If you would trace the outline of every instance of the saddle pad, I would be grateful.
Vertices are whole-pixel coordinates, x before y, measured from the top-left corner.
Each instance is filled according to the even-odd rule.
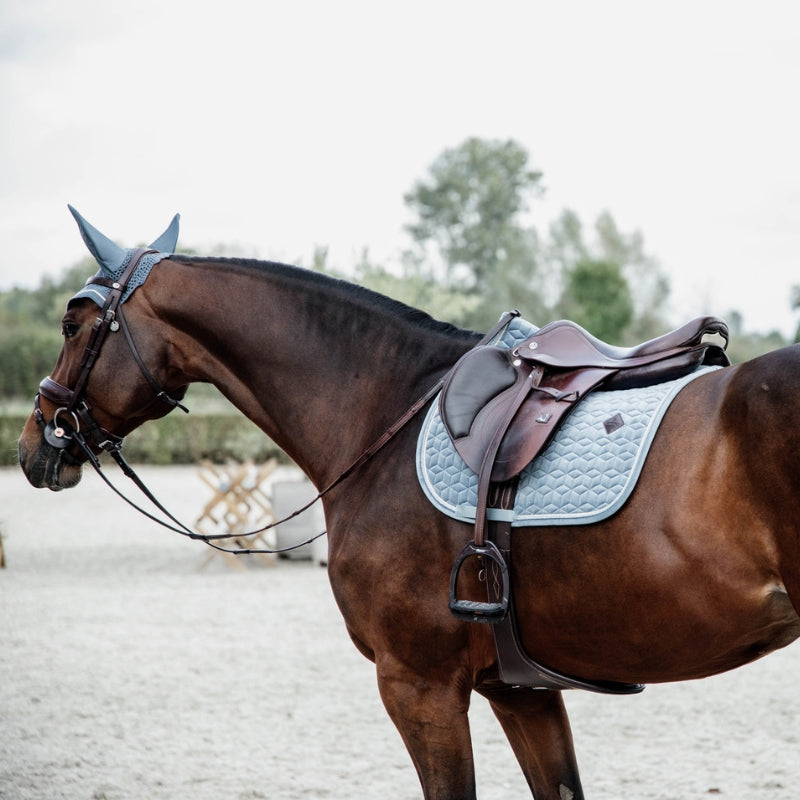
[[[603,520],[619,510],[632,492],[663,415],[678,392],[692,380],[719,367],[702,367],[679,379],[641,388],[617,391],[596,391],[587,396],[568,417],[545,452],[532,461],[521,473],[512,520],[512,527],[589,524]],[[456,520],[474,524],[476,511],[478,479],[457,453],[439,415],[438,401],[434,400],[423,424],[417,447],[417,473],[423,491],[436,508]],[[518,338],[525,327],[534,333],[535,327],[516,319],[497,342],[497,346],[511,346],[529,335]],[[510,513],[489,509],[490,518]]]

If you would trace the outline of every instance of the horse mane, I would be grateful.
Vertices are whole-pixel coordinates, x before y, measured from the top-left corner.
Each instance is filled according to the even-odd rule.
[[[192,255],[175,254],[168,257],[170,260],[201,265],[205,264],[217,267],[227,268],[231,271],[249,271],[282,275],[289,279],[300,281],[346,295],[363,304],[375,306],[391,315],[399,317],[412,325],[437,334],[470,341],[481,334],[432,318],[428,313],[368,288],[345,279],[336,277],[307,268],[289,265],[284,263],[250,258],[232,257],[200,257]]]

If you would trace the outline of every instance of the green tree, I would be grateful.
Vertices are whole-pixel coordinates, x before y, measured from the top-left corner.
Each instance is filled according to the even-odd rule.
[[[445,150],[430,167],[430,179],[419,181],[405,197],[406,204],[417,216],[417,221],[406,227],[417,245],[438,257],[446,280],[468,288],[483,288],[496,274],[498,265],[520,256],[520,216],[528,210],[529,200],[541,193],[541,172],[528,167],[528,154],[522,146],[512,140],[498,141],[469,138],[458,147]]]
[[[557,276],[559,293],[555,308],[558,316],[570,317],[601,338],[610,338],[619,343],[645,340],[663,332],[669,325],[663,311],[670,290],[669,281],[654,259],[644,252],[643,237],[639,232],[625,234],[620,231],[610,213],[604,212],[598,216],[588,238],[581,220],[574,211],[566,208],[550,227],[549,236],[543,257],[548,275]],[[603,280],[610,281],[606,288],[601,285]],[[582,281],[586,281],[587,287],[579,286]]]
[[[627,338],[633,341],[643,341],[661,333],[670,325],[663,314],[670,291],[669,279],[652,256],[645,253],[643,234],[639,231],[624,235],[618,228],[610,213],[605,211],[596,219],[595,230],[598,238],[599,258],[618,264],[629,287],[633,304],[634,313],[626,332]]]
[[[619,265],[613,262],[584,259],[568,268],[564,293],[561,301],[565,316],[580,324],[597,337],[613,343],[620,342],[634,315],[634,307],[630,290]]]
[[[535,273],[540,245],[536,229],[524,226],[524,218],[532,200],[541,194],[541,172],[530,167],[528,152],[516,142],[469,138],[457,147],[445,150],[431,165],[429,177],[416,183],[403,199],[417,220],[405,227],[414,242],[414,249],[405,255],[405,262],[414,264],[418,273],[432,281],[439,281],[448,289],[481,296],[470,319],[471,327],[486,328],[509,306],[520,305],[529,314],[537,315],[545,307]]]
[[[432,279],[425,271],[423,266],[413,258],[406,258],[395,270],[372,261],[367,249],[363,249],[359,262],[350,270],[340,270],[328,264],[328,249],[317,245],[312,256],[311,268],[333,276],[353,280],[361,285],[413,307],[424,311],[435,318],[469,327],[469,321],[474,315],[480,300],[479,296],[450,288]]]
[[[416,219],[406,227],[415,247],[405,255],[406,268],[412,263],[414,277],[480,298],[465,319],[448,318],[477,329],[487,329],[503,311],[516,306],[533,321],[541,324],[556,316],[577,316],[599,336],[611,331],[616,339],[639,340],[650,338],[669,327],[662,315],[670,284],[656,262],[645,253],[641,233],[623,234],[607,211],[600,215],[587,235],[577,214],[567,208],[550,227],[548,238],[541,238],[535,226],[526,221],[532,201],[542,194],[542,173],[530,167],[527,150],[512,140],[502,141],[471,138],[454,148],[446,150],[432,163],[428,177],[414,184],[404,201]],[[597,308],[590,308],[593,298],[603,298]],[[607,288],[598,284],[604,277],[612,282]],[[613,297],[616,304],[612,309],[604,305]],[[589,282],[586,288],[579,287],[581,279]]]

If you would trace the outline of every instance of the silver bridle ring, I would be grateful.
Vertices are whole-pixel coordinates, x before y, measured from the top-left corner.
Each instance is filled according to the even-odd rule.
[[[63,427],[59,426],[58,421],[58,417],[61,412],[66,412],[71,415],[74,424],[71,432],[76,433],[80,431],[80,421],[75,411],[70,411],[65,407],[61,407],[55,411],[52,422],[54,429],[54,434],[59,438],[71,438],[71,436],[67,436]]]

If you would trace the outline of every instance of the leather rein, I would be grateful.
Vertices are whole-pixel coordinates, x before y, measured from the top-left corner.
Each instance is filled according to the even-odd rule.
[[[79,376],[72,390],[48,376],[41,381],[34,403],[34,419],[42,431],[45,440],[68,465],[79,465],[79,461],[66,451],[74,443],[78,446],[101,479],[122,499],[141,514],[170,531],[200,541],[217,550],[236,555],[284,553],[306,545],[326,534],[325,529],[304,541],[288,547],[273,549],[229,548],[216,544],[214,540],[231,539],[238,540],[265,532],[294,518],[308,509],[374,456],[431,400],[444,384],[445,375],[431,387],[350,465],[305,505],[283,518],[251,531],[240,533],[203,534],[191,529],[175,517],[154,495],[125,459],[121,452],[124,439],[102,428],[93,417],[85,393],[91,371],[108,334],[122,330],[131,353],[157,399],[173,408],[189,411],[179,400],[170,396],[157,384],[138,352],[123,313],[121,302],[130,279],[143,256],[157,251],[137,248],[132,254],[128,265],[118,280],[114,281],[102,276],[94,276],[85,283],[105,286],[109,292],[100,314],[96,319],[81,359]],[[104,472],[92,446],[108,453],[124,473],[156,508],[171,521],[166,522],[135,503],[114,485]],[[497,324],[478,344],[488,344],[519,312],[515,310],[505,313]],[[58,407],[51,421],[46,423],[40,407],[40,395]]]

